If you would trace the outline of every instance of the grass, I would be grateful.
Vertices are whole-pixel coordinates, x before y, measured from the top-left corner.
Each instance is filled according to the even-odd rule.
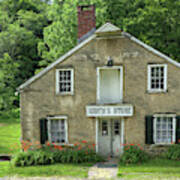
[[[42,166],[21,167],[14,167],[8,162],[0,162],[0,177],[10,176],[29,177],[33,177],[37,176],[41,177],[58,176],[66,176],[79,177],[84,178],[88,176],[88,170],[91,165],[92,167],[92,164],[91,163],[81,164],[58,164]]]
[[[147,162],[142,164],[132,165],[126,165],[120,164],[119,167],[118,176],[123,178],[124,179],[147,179],[171,179],[180,178],[180,161],[176,161],[164,159],[156,158],[157,159],[152,159]]]
[[[17,108],[16,110],[9,112],[3,112],[3,114],[0,114],[0,135],[1,139],[0,144],[0,154],[13,154],[20,151],[20,126],[19,111]]]
[[[42,176],[46,177],[51,176],[65,176],[80,177],[84,178],[88,176],[88,168],[94,164],[87,163],[85,164],[75,164],[77,165],[69,164],[58,164],[43,166],[20,167],[15,167],[10,164],[10,162],[0,162],[0,177],[11,176],[27,177]],[[0,135],[1,139],[0,144],[0,154],[14,154],[20,151],[20,135],[21,133],[20,128],[20,124],[19,113],[17,109],[15,111],[7,112],[0,113]]]

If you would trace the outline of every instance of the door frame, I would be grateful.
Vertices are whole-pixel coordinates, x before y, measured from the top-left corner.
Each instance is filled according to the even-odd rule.
[[[100,118],[96,118],[96,133],[95,140],[96,144],[95,142],[96,146],[96,153],[100,152],[99,151],[98,144],[99,144],[99,140],[98,136],[99,138],[99,133],[98,133],[100,129],[99,128],[99,122]],[[122,153],[124,150],[124,145],[123,147],[124,141],[124,133],[125,135],[124,128],[124,117],[120,117],[121,119],[121,143]],[[117,120],[117,117],[116,118]]]
[[[120,71],[120,97],[119,102],[122,102],[123,98],[123,66],[115,66],[109,67],[106,66],[102,67],[97,67],[97,86],[96,93],[97,93],[96,97],[96,101],[97,103],[101,103],[100,100],[100,79],[101,81],[100,74],[100,70],[105,69],[109,70],[112,69],[117,69],[115,70],[119,69]]]

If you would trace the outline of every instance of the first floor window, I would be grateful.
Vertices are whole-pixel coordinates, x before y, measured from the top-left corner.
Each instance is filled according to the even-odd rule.
[[[48,138],[51,143],[59,144],[63,143],[67,143],[67,118],[65,117],[51,117],[49,118],[48,119]]]
[[[154,140],[155,144],[170,144],[175,142],[175,137],[176,121],[176,117],[172,115],[155,115],[154,118]]]
[[[65,94],[72,94],[73,92],[73,69],[57,69],[56,72],[56,93]]]

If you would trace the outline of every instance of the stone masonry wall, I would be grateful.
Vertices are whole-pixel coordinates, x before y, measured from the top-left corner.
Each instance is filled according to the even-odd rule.
[[[123,102],[134,105],[134,113],[133,117],[125,118],[125,142],[143,144],[145,143],[145,115],[151,115],[158,112],[174,112],[180,115],[180,78],[180,68],[177,67],[169,63],[165,60],[153,54],[142,47],[134,43],[127,38],[123,37],[121,37],[114,39],[95,39],[66,60],[59,64],[39,79],[34,82],[21,93],[21,115],[22,133],[23,139],[34,141],[40,140],[39,127],[39,119],[51,115],[67,115],[68,119],[69,143],[74,143],[75,141],[84,139],[88,141],[95,142],[95,118],[86,118],[85,107],[87,105],[96,103],[96,85],[97,81],[96,72],[97,67],[105,66],[110,55],[114,61],[114,66],[123,66]],[[147,91],[147,67],[148,63],[164,63],[168,65],[168,93],[163,93],[149,94]],[[67,68],[73,67],[74,71],[74,95],[56,95],[55,90],[55,74],[56,68]]]

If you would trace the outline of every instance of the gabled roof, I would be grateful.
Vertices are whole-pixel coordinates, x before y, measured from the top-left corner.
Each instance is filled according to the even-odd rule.
[[[122,31],[117,27],[115,26],[110,23],[106,23],[98,29],[96,30],[95,34],[91,35],[90,37],[79,44],[72,49],[64,55],[48,66],[43,70],[37,74],[35,75],[17,88],[17,91],[21,91],[22,90],[26,87],[45,74],[53,68],[58,64],[62,62],[72,55],[92,40],[96,38],[96,34],[102,33],[113,32],[117,32]],[[125,32],[122,32],[121,35],[128,38],[134,42],[141,46],[147,50],[160,57],[166,60],[170,63],[180,68],[180,63],[179,63],[162,53],[148,45],[139,40],[130,34]]]
[[[116,26],[110,23],[107,23],[105,24],[98,29],[97,28],[96,33],[100,33],[113,32],[120,31],[120,28],[116,27]]]

